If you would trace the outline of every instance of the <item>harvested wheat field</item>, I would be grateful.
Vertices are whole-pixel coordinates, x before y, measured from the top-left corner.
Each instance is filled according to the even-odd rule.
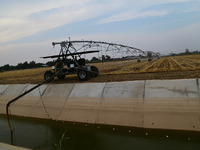
[[[90,80],[84,82],[103,82],[124,81],[140,80],[165,79],[173,79],[196,78],[200,78],[200,55],[187,55],[183,56],[163,57],[159,59],[154,59],[149,63],[145,58],[138,63],[137,60],[114,61],[92,64],[93,65],[97,66],[100,72],[99,76],[95,78],[91,78]],[[43,81],[43,73],[50,68],[41,68],[37,69],[29,69],[25,70],[11,71],[0,73],[0,84],[5,84],[28,83],[39,83]],[[76,75],[70,75],[65,77],[67,78],[61,81],[56,79],[55,78],[54,83],[67,83],[82,82],[84,81],[79,81]]]

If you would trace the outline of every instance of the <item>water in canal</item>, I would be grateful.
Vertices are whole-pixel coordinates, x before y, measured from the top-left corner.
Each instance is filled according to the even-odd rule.
[[[98,125],[66,122],[38,119],[19,117],[12,117],[12,124],[15,130],[12,136],[11,136],[7,121],[5,115],[0,115],[0,142],[6,143],[29,148],[36,150],[52,150],[56,149],[59,145],[62,146],[62,150],[148,150],[200,150],[200,132],[173,131],[167,130],[154,130],[135,128],[114,126]],[[64,137],[62,140],[62,136]]]

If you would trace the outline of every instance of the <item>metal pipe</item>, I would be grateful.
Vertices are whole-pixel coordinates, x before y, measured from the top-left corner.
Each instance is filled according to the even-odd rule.
[[[52,77],[47,80],[43,81],[45,82],[40,83],[28,90],[22,94],[11,100],[6,104],[6,111],[8,123],[11,133],[13,130],[10,120],[9,111],[9,107],[12,103],[16,101],[20,98],[24,96],[35,89],[49,81],[53,80],[51,79],[53,78],[60,72],[58,71],[57,73],[52,76]]]

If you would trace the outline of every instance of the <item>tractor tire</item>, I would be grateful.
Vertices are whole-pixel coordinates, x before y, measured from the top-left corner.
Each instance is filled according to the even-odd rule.
[[[90,72],[85,70],[79,70],[77,74],[78,78],[82,81],[88,80],[90,77]]]
[[[92,77],[97,77],[99,75],[99,71],[97,67],[95,66],[91,66],[91,70],[90,75]]]
[[[55,79],[51,77],[55,74],[51,71],[49,70],[45,72],[44,76],[44,80],[48,82],[51,82]]]

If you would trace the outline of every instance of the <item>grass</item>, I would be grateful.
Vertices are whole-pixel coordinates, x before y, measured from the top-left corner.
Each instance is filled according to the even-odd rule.
[[[64,132],[61,137],[57,144],[55,144],[56,150],[62,150],[63,141],[64,143],[65,141],[71,139],[68,137],[66,137],[66,133],[68,132]]]

